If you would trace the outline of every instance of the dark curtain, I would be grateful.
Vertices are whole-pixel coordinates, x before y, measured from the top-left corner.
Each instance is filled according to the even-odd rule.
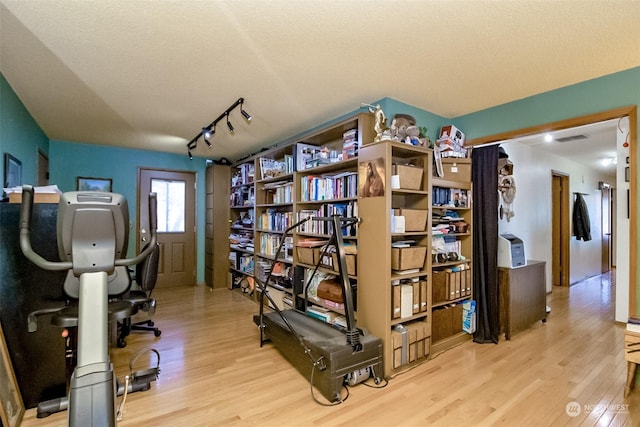
[[[497,267],[498,215],[498,169],[499,145],[494,145],[472,149],[473,213],[473,286],[474,297],[476,301],[476,331],[474,335],[474,341],[480,343],[498,343],[499,329],[499,319]]]

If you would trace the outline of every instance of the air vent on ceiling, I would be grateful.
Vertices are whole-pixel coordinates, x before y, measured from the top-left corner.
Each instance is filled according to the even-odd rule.
[[[556,138],[555,141],[560,142],[565,142],[579,140],[587,139],[588,138],[586,135],[580,134],[579,135],[575,135],[571,136]]]

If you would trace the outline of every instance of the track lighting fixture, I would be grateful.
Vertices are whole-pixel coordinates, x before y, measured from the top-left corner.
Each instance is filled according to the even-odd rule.
[[[187,145],[189,158],[193,160],[192,152],[197,146],[197,142],[200,136],[202,136],[204,141],[210,149],[212,145],[208,138],[214,136],[217,123],[224,118],[226,118],[227,127],[232,134],[236,130],[229,120],[229,115],[236,107],[241,106],[241,113],[247,122],[251,122],[252,116],[243,108],[244,98],[239,98],[213,121],[212,123],[207,126],[202,128],[202,131],[191,140]]]
[[[233,126],[229,120],[228,115],[227,113],[227,117],[226,122],[229,129],[231,133],[234,133],[234,129],[235,130]]]

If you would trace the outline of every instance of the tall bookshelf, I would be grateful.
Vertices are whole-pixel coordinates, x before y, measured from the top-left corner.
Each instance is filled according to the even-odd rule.
[[[430,281],[431,265],[430,250],[431,242],[429,209],[430,205],[430,184],[432,157],[432,150],[394,142],[381,142],[364,146],[360,151],[358,161],[362,172],[371,164],[376,166],[384,181],[384,194],[358,198],[360,217],[362,221],[359,228],[358,275],[359,283],[358,298],[359,302],[358,319],[369,331],[383,340],[385,367],[385,376],[391,376],[427,359],[430,352],[430,302],[431,286]],[[408,231],[405,224],[405,229],[393,229],[394,216],[402,216],[402,209],[423,215],[424,221],[418,231]],[[408,340],[404,346],[397,346],[396,334],[397,330],[416,331],[416,350],[411,358]],[[399,307],[398,292],[411,289],[410,307]],[[403,167],[412,173],[418,172],[420,176],[409,183],[405,183]],[[363,176],[361,172],[360,179],[361,196],[365,196]],[[397,175],[400,169],[400,183],[392,183],[392,175]],[[408,241],[413,242],[411,246],[392,248]],[[405,257],[413,254],[414,259]],[[393,259],[401,253],[400,258]]]
[[[293,308],[294,298],[292,289],[293,249],[293,234],[285,234],[286,229],[294,223],[293,203],[294,199],[293,164],[292,146],[288,146],[281,149],[273,149],[261,154],[255,158],[256,182],[254,245],[254,261],[256,278],[264,284],[273,264],[273,272],[267,288],[268,292],[279,309]]]
[[[455,252],[458,257],[436,258],[432,265],[433,300],[432,305],[432,333],[433,337],[432,352],[435,355],[471,338],[471,335],[462,330],[462,322],[463,302],[473,299],[472,280],[473,254],[472,233],[472,184],[470,180],[470,159],[443,159],[444,178],[432,178],[432,222],[437,230],[438,223],[447,228],[446,235],[435,231],[432,239],[445,239],[445,254]],[[464,167],[468,173],[461,173]]]
[[[393,376],[468,338],[460,329],[440,337],[442,322],[440,316],[446,310],[449,321],[453,322],[452,308],[471,298],[470,294],[444,301],[434,293],[432,276],[463,264],[471,269],[471,183],[432,177],[433,152],[429,149],[391,141],[374,143],[373,115],[362,113],[281,143],[233,165],[231,171],[230,201],[230,233],[242,235],[244,243],[230,245],[231,285],[248,278],[262,277],[274,258],[273,250],[282,239],[286,239],[285,250],[279,254],[277,271],[285,271],[269,284],[268,291],[279,308],[293,307],[303,310],[313,307],[340,315],[345,313],[340,307],[320,300],[306,299],[304,285],[316,259],[301,256],[297,248],[307,239],[329,240],[330,232],[327,223],[309,221],[286,237],[282,230],[306,216],[329,216],[334,212],[361,218],[360,223],[342,235],[344,242],[358,254],[348,258],[353,268],[348,275],[355,302],[357,326],[382,339],[384,348],[384,376]],[[463,259],[440,262],[431,258],[433,217],[453,210],[468,226],[468,230],[449,233],[449,239],[454,238]],[[384,194],[365,197],[362,185],[368,163],[379,165],[384,186]],[[433,187],[466,192],[468,206],[435,206]],[[397,256],[404,257],[414,250],[423,254],[418,265],[407,268]],[[319,271],[336,275],[332,256],[326,256]],[[264,171],[274,165],[273,161],[289,164],[276,175],[266,175]],[[406,186],[407,170],[410,174],[420,170],[418,181]],[[400,216],[405,219],[405,230],[392,228]],[[402,304],[404,296],[411,287],[411,307]],[[356,138],[352,146],[344,142],[352,131]],[[400,342],[399,336],[406,337],[406,345]],[[411,225],[418,216],[420,226]],[[391,176],[400,176],[400,183],[395,181]],[[338,159],[340,152],[348,154]]]
[[[251,295],[251,286],[254,278],[255,212],[255,161],[251,159],[232,166],[231,171],[230,199],[229,262],[230,280],[228,284],[229,288],[239,287],[245,292]]]

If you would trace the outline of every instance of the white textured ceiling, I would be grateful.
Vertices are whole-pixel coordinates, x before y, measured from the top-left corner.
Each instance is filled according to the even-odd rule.
[[[165,1],[107,0],[98,1],[0,0],[0,70],[43,130],[52,139],[186,153],[185,144],[240,96],[254,119],[247,125],[237,112],[231,117],[237,132],[217,131],[212,151],[200,142],[196,156],[237,158],[358,108],[361,102],[372,102],[387,96],[446,117],[454,117],[640,65],[640,0],[468,0],[464,1],[308,0]]]

